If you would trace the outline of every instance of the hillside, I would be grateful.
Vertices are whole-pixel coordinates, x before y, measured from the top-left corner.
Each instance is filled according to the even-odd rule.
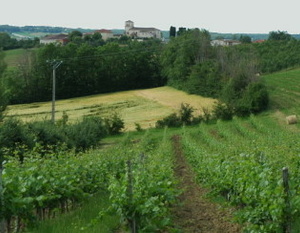
[[[129,91],[76,98],[64,100],[60,100],[56,102],[56,109],[57,119],[62,117],[63,112],[66,112],[70,121],[75,121],[85,116],[95,115],[104,117],[116,112],[124,119],[126,130],[133,130],[136,122],[144,128],[154,127],[156,121],[170,114],[179,110],[181,103],[188,103],[195,108],[196,115],[202,111],[202,108],[206,108],[210,109],[215,100],[194,95],[189,95],[183,92],[170,87],[161,87],[159,88]],[[42,102],[37,103],[18,105],[12,105],[8,107],[6,115],[8,116],[20,117],[23,121],[34,120],[50,119],[51,115],[51,102]]]
[[[26,152],[28,157],[21,168],[14,159],[5,165],[4,184],[7,190],[25,203],[29,200],[39,200],[30,205],[24,205],[24,212],[32,213],[33,205],[51,210],[47,201],[52,200],[52,206],[62,196],[66,199],[87,192],[94,193],[100,188],[110,193],[110,198],[104,196],[101,201],[110,205],[113,217],[118,220],[117,212],[129,221],[127,227],[121,225],[117,226],[120,233],[135,226],[130,225],[132,219],[137,222],[140,230],[145,229],[149,232],[218,232],[230,233],[246,232],[261,233],[284,232],[288,224],[294,233],[299,232],[300,193],[299,154],[300,129],[298,124],[288,126],[285,122],[285,115],[299,113],[300,89],[300,69],[295,69],[262,76],[270,91],[271,104],[268,111],[245,118],[235,118],[230,121],[219,121],[209,124],[203,123],[194,127],[184,127],[176,129],[150,130],[105,139],[99,147],[84,153],[83,156],[73,156],[72,152],[60,151],[58,158],[53,158],[53,152],[41,159],[32,156],[31,152]],[[120,112],[126,123],[126,128],[131,130],[136,122],[147,128],[152,121],[177,110],[181,102],[187,102],[201,112],[201,107],[209,108],[215,100],[187,94],[169,87],[156,88],[122,92],[57,101],[57,115],[65,111],[73,121],[84,115],[99,115],[114,111]],[[9,106],[7,116],[18,116],[23,120],[44,119],[50,114],[50,102]],[[91,220],[82,221],[82,217],[76,215],[68,220],[67,224],[55,221],[44,226],[52,233],[72,232],[77,232],[78,226],[84,228]],[[282,175],[284,167],[288,169],[290,190],[288,195],[283,186]],[[15,202],[6,198],[7,206],[13,209]],[[112,225],[105,232],[111,232],[116,226]],[[26,182],[24,187],[17,182]],[[67,192],[73,189],[79,192]],[[105,225],[106,220],[99,221]],[[57,218],[63,220],[65,216]]]
[[[300,104],[300,87],[299,83],[300,79],[300,68],[297,69],[292,69],[274,73],[272,74],[264,75],[263,78],[267,84],[270,96],[271,104],[271,110],[279,110],[287,114],[300,114],[299,102]]]

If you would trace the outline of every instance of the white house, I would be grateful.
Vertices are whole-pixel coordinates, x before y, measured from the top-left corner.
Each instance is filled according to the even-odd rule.
[[[241,44],[241,42],[239,41],[227,39],[218,39],[216,40],[212,40],[211,43],[212,46],[232,46]]]
[[[161,39],[161,32],[159,29],[153,28],[152,28],[134,27],[134,22],[129,20],[125,22],[125,34],[128,36],[135,38],[145,39],[148,38],[154,38]]]

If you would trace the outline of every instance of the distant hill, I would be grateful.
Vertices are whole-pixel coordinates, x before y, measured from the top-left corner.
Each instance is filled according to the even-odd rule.
[[[16,26],[4,25],[0,25],[0,32],[6,32],[13,36],[11,37],[28,38],[41,37],[47,34],[68,33],[72,31],[77,30],[83,33],[92,31],[97,29],[70,28],[62,27],[39,26],[21,26],[23,27]],[[225,39],[239,39],[241,35],[246,35],[251,37],[253,41],[257,40],[268,39],[269,34],[251,33],[225,33],[211,32],[211,38],[214,39],[222,38]],[[124,29],[111,29],[114,34],[124,34]],[[169,39],[169,31],[163,29],[162,34],[164,38]],[[300,34],[291,34],[295,39],[300,39]]]
[[[16,26],[4,25],[0,25],[0,32],[14,33],[23,32],[29,32],[36,33],[40,32],[45,33],[66,33],[70,32],[74,30],[78,30],[82,32],[85,32],[92,31],[92,29],[73,28],[58,27],[42,26],[20,26],[22,27]]]

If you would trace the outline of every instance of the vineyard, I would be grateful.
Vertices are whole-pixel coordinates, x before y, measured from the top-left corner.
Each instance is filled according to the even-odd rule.
[[[107,232],[187,232],[184,227],[175,224],[172,209],[181,204],[179,197],[183,191],[179,187],[181,177],[175,175],[176,168],[181,165],[176,158],[176,151],[172,143],[175,138],[195,177],[197,184],[209,190],[209,197],[221,199],[223,204],[227,203],[236,210],[234,219],[229,220],[239,223],[245,233],[278,232],[300,232],[300,129],[297,125],[287,125],[284,121],[286,114],[299,114],[300,93],[297,84],[299,77],[299,70],[292,70],[263,77],[270,90],[271,105],[269,111],[260,115],[243,118],[234,118],[230,121],[217,120],[200,124],[196,126],[177,129],[151,129],[125,133],[121,136],[101,140],[101,145],[84,152],[53,149],[37,145],[31,150],[18,144],[18,150],[10,150],[5,153],[0,189],[2,206],[0,232],[8,233],[25,231],[30,232],[40,220],[59,218],[61,214],[77,208],[82,201],[101,194],[110,203],[86,224],[79,225],[80,232],[99,232],[90,230],[98,223],[103,221],[108,216],[113,216],[116,224],[107,228]],[[21,163],[18,156],[21,150],[24,158]],[[155,99],[153,92],[146,98]],[[288,180],[283,179],[284,174],[288,174]]]
[[[112,148],[92,151],[83,155],[52,153],[47,152],[43,157],[30,151],[21,165],[18,159],[10,159],[4,163],[3,180],[3,210],[6,232],[18,232],[26,226],[32,225],[38,220],[53,217],[58,211],[63,212],[74,206],[85,197],[100,191],[109,191],[112,205],[100,215],[105,215],[114,212],[120,216],[120,224],[124,223],[135,224],[135,228],[141,231],[154,232],[169,225],[169,206],[174,203],[177,192],[174,188],[173,168],[170,144],[165,134],[162,138],[153,139],[146,133],[139,143],[134,143],[127,136],[121,144]],[[88,226],[81,226],[85,230],[89,233]]]
[[[255,117],[253,116],[246,120],[235,119],[231,122],[219,122],[215,125],[201,125],[198,129],[188,130],[184,130],[182,143],[183,142],[185,154],[193,167],[199,183],[204,184],[211,188],[213,194],[221,195],[238,209],[237,220],[242,223],[246,232],[282,232],[286,224],[291,224],[293,229],[295,229],[295,224],[299,218],[300,205],[299,186],[300,177],[299,168],[300,163],[299,150],[299,132],[291,132],[288,128],[279,126],[276,120],[268,117]],[[282,177],[282,169],[288,166],[290,173],[290,195],[287,206]],[[288,216],[289,218],[291,222],[285,222]]]

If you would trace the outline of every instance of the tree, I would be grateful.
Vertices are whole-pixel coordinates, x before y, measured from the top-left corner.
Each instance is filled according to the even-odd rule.
[[[241,35],[239,41],[242,43],[246,43],[244,44],[251,43],[251,41],[252,41],[250,36],[245,35]]]
[[[187,30],[185,27],[179,27],[177,34],[179,36],[185,33]]]
[[[170,29],[169,35],[171,39],[171,37],[176,37],[176,27],[171,26]]]
[[[83,34],[79,31],[77,30],[73,30],[75,31],[70,32],[68,36],[69,41],[71,42],[78,43],[82,43],[83,39],[82,38]]]
[[[211,57],[212,51],[212,47],[210,43],[210,36],[209,32],[205,30],[194,29],[188,31],[180,36],[176,37],[167,44],[162,54],[161,58],[162,70],[163,74],[168,80],[168,84],[177,88],[182,89],[188,91],[190,87],[187,87],[194,66],[204,62]],[[195,79],[195,74],[198,72],[196,68],[192,78]]]
[[[268,40],[292,40],[293,38],[292,36],[285,31],[279,31],[279,29],[276,33],[276,31],[271,31],[269,34]]]
[[[9,35],[9,34],[2,32],[0,32],[0,48],[2,48],[4,50],[12,49],[20,47],[18,45],[18,43],[16,39],[12,39]]]

